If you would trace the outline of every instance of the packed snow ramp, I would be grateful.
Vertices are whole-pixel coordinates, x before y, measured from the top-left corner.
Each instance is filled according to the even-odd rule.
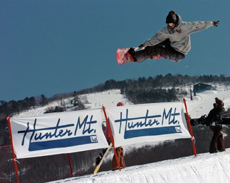
[[[119,171],[111,171],[98,173],[97,175],[91,175],[66,179],[65,180],[53,181],[56,183],[62,183],[66,182],[77,183],[170,183],[209,183],[223,183],[230,182],[230,149],[228,149],[224,152],[212,154],[207,153],[203,154],[198,154],[198,157],[193,156],[177,159],[172,160],[168,160],[160,162],[137,166],[132,167],[128,167]]]

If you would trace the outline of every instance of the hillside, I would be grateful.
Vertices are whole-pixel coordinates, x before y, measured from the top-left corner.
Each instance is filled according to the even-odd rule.
[[[191,86],[184,87],[184,91],[187,91],[187,95],[183,96],[178,100],[186,99],[188,108],[188,111],[191,118],[198,118],[204,114],[208,114],[211,109],[212,109],[215,97],[219,97],[224,101],[226,109],[230,108],[230,86],[220,85],[216,86],[216,90],[211,90],[198,93],[196,96],[193,96],[193,100],[191,100],[189,91]],[[115,106],[119,101],[123,101],[127,105],[135,105],[129,101],[125,94],[124,96],[119,89],[114,89],[105,91],[79,95],[78,98],[82,102],[86,109],[100,108],[103,106],[107,107],[111,107]],[[52,107],[64,105],[66,107],[66,111],[70,111],[73,110],[73,106],[70,101],[75,97],[70,97],[65,99],[55,101],[48,104],[42,107],[38,107],[23,112],[14,116],[20,117],[40,115],[44,114],[47,109]]]
[[[140,167],[136,167],[136,169],[141,169],[148,163],[155,163],[160,161],[169,160],[166,165],[174,159],[190,156],[193,154],[190,139],[182,139],[184,140],[179,140],[163,142],[156,144],[138,144],[134,146],[128,146],[124,147],[125,151],[125,158],[127,167],[124,172],[131,170],[133,166],[141,165]],[[66,155],[59,155],[57,156],[52,156],[37,158],[23,159],[19,161],[20,180],[24,182],[40,182],[56,180],[70,177],[69,174],[69,169]],[[189,95],[185,96],[186,98],[190,116],[195,118],[207,113],[212,108],[212,104],[216,96],[223,99],[227,108],[230,106],[229,88],[225,86],[218,86],[215,90],[198,93],[191,101]],[[105,91],[79,95],[79,101],[83,103],[86,108],[100,108],[102,105],[106,107],[115,106],[117,102],[122,101],[126,103],[126,105],[133,105],[133,103],[129,101],[125,95],[121,94],[119,89]],[[91,178],[95,179],[97,177],[92,177],[92,173],[94,168],[94,161],[100,151],[101,150],[90,151],[71,154],[71,159],[73,163],[74,176],[79,177],[74,179],[80,179],[80,176],[89,176],[86,178]],[[208,151],[208,147],[211,139],[212,134],[207,126],[194,126],[193,130],[196,141],[197,152],[199,155]],[[37,107],[33,108],[16,115],[20,117],[25,116],[41,115],[49,108],[63,105],[66,107],[66,111],[73,110],[74,107],[71,101],[74,97],[68,97],[64,99],[51,102],[49,104],[42,107]],[[1,170],[0,179],[5,181],[9,180],[13,181],[15,178],[13,173],[13,166],[8,166],[11,158],[10,149],[8,147],[0,149],[0,153],[2,154]],[[111,151],[100,170],[105,173],[100,174],[102,181],[106,171],[110,170],[112,153]],[[230,141],[228,137],[230,133],[229,127],[225,126],[223,130],[225,134],[225,143],[226,147],[230,147]],[[48,167],[45,172],[41,170],[43,166]],[[182,151],[178,151],[178,147],[183,147]],[[185,90],[189,90],[189,86],[185,88]],[[120,179],[124,180],[124,178],[116,177]],[[130,176],[129,174],[124,177]],[[138,156],[140,158],[134,158]],[[108,175],[110,177],[110,171]]]
[[[99,92],[87,94],[83,94],[78,96],[79,100],[83,103],[86,109],[88,109],[99,108],[103,106],[107,107],[111,107],[116,106],[116,105],[119,101],[123,101],[126,105],[132,105],[132,103],[128,101],[128,100],[125,95],[122,95],[119,89],[113,89],[115,90],[110,90],[102,92]],[[14,116],[20,117],[31,116],[35,116],[44,114],[46,110],[53,107],[60,106],[64,105],[66,107],[66,111],[69,111],[74,110],[72,103],[71,105],[71,100],[75,98],[74,97],[70,97],[60,101],[62,100],[58,100],[50,103],[42,107],[37,107],[33,109],[28,110]]]

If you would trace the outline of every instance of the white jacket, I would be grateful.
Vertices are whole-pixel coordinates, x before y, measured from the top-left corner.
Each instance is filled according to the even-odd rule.
[[[182,21],[181,17],[178,15],[177,14],[178,20],[178,22],[174,29],[171,29],[167,26],[165,27],[161,30],[156,33],[151,39],[146,41],[144,44],[144,46],[154,46],[162,42],[167,39],[169,39],[171,43],[170,45],[177,51],[185,55],[188,53],[191,48],[190,34],[193,33],[201,31],[206,29],[213,25],[213,22],[209,21],[204,21],[186,22]]]

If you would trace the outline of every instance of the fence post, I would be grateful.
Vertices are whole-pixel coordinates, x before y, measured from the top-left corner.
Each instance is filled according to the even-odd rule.
[[[68,155],[67,153],[69,163],[71,176],[73,177],[73,173],[71,159],[69,152]]]
[[[183,100],[186,112],[187,122],[187,123],[189,127],[189,129],[191,136],[193,147],[193,149],[195,157],[197,156],[195,144],[193,133],[191,125],[190,120],[188,113],[186,101],[184,98]]]
[[[10,116],[7,116],[8,127],[10,136],[11,144],[12,154],[14,165],[15,172],[16,176],[17,183],[19,183],[19,179],[17,166],[16,157],[14,152],[13,141],[11,127],[10,120]]]
[[[105,110],[105,109],[104,105],[102,108],[103,108],[104,115],[105,117],[108,130],[110,137],[110,139],[114,149],[114,153],[116,161],[120,171],[121,171],[120,162],[119,162],[115,146],[114,145],[114,141],[113,136],[111,130],[110,124]]]

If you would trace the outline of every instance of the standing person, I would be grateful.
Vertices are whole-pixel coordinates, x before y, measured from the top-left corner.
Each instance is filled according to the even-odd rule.
[[[223,101],[216,97],[215,99],[215,103],[212,105],[214,106],[212,110],[210,111],[206,120],[207,122],[207,126],[208,124],[210,129],[213,133],[213,136],[210,145],[209,152],[211,153],[215,153],[219,151],[221,151],[220,152],[225,150],[223,138],[223,135],[221,131],[222,129],[222,124],[221,126],[222,120],[222,114],[224,113],[225,109],[224,110],[224,105]]]
[[[145,43],[140,45],[139,48],[145,48],[135,52],[133,48],[132,48],[127,52],[133,57],[134,61],[141,62],[149,58],[149,57],[154,58],[159,58],[160,56],[170,60],[176,63],[184,59],[186,54],[190,51],[191,45],[190,34],[204,30],[212,26],[218,27],[219,21],[202,21],[188,22],[184,22],[180,16],[173,11],[170,11],[166,18],[166,22],[167,26],[162,29],[155,34],[151,39],[146,41]]]
[[[122,146],[120,146],[116,148],[116,150],[118,158],[120,165],[121,168],[125,168],[126,164],[125,166],[124,153],[124,151]],[[116,170],[119,169],[119,168],[116,161],[115,155],[113,155],[112,164],[112,170]],[[122,102],[120,102],[116,104],[118,105],[116,106],[124,106],[126,105]]]

